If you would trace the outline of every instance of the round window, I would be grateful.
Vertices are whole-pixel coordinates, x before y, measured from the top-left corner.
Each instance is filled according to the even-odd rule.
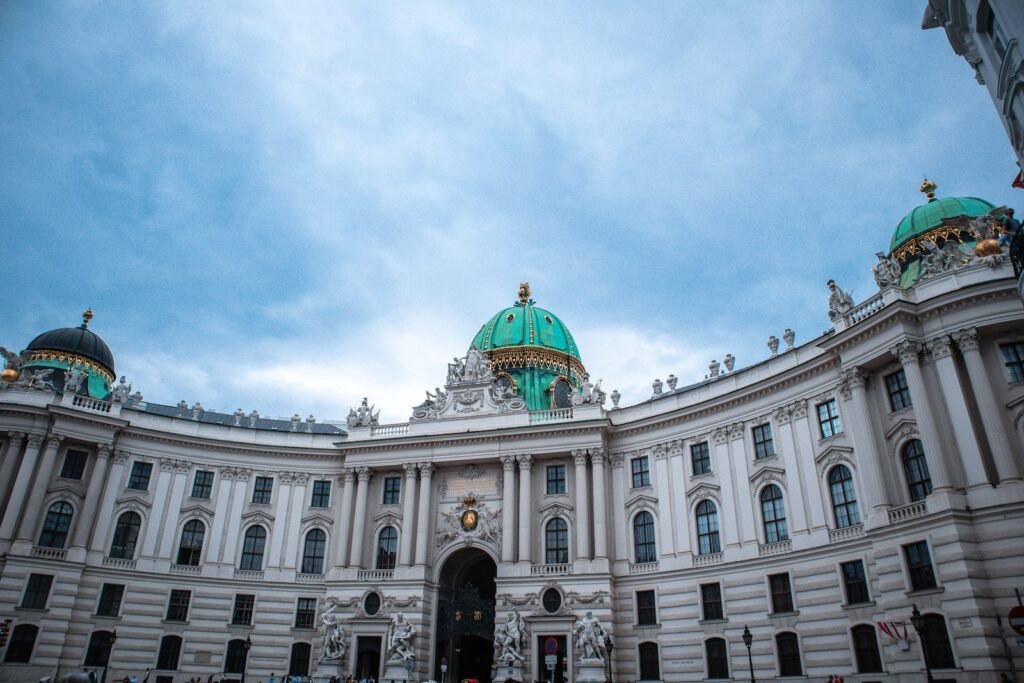
[[[552,614],[558,612],[562,604],[562,597],[559,591],[554,588],[549,588],[544,593],[542,597],[542,603],[545,611]]]
[[[364,603],[364,611],[369,616],[373,616],[377,614],[381,606],[381,598],[379,594],[374,591],[366,596]]]

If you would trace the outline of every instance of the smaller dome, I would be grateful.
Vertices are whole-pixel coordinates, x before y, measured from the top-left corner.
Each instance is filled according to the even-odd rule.
[[[90,310],[85,313],[82,326],[72,328],[61,328],[42,333],[32,340],[25,350],[33,352],[53,352],[70,354],[83,357],[96,363],[113,376],[116,374],[113,354],[107,344],[96,334],[87,328],[88,322],[93,316]]]
[[[900,220],[895,230],[890,243],[890,253],[894,252],[902,245],[910,241],[946,224],[949,220],[961,216],[972,218],[984,215],[996,207],[984,199],[973,197],[949,197],[938,199],[934,196],[935,183],[926,180],[920,189],[930,198],[928,202],[915,208]]]

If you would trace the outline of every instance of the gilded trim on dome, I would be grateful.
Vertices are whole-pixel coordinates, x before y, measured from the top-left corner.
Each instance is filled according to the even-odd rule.
[[[44,351],[33,352],[27,362],[38,361],[48,361],[66,364],[69,368],[73,365],[79,365],[101,376],[110,384],[114,382],[116,378],[111,372],[91,359],[81,355],[60,351]]]
[[[564,352],[542,347],[524,346],[504,347],[483,351],[490,360],[495,371],[528,367],[536,367],[557,372],[564,372],[567,365],[567,358],[570,372],[577,385],[582,381],[582,377],[586,371],[581,361],[570,354]]]
[[[927,253],[928,249],[923,244],[924,241],[930,241],[934,242],[938,239],[948,240],[952,237],[956,237],[959,241],[962,231],[960,227],[949,225],[943,225],[910,239],[891,253],[899,262],[904,262],[910,257],[917,254]]]

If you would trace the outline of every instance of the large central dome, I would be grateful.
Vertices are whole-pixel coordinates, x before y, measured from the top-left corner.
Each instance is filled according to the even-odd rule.
[[[521,283],[517,300],[513,306],[500,310],[483,325],[472,341],[472,345],[482,351],[491,361],[494,372],[500,377],[505,376],[517,394],[523,397],[532,411],[571,406],[571,394],[581,384],[585,371],[575,340],[563,322],[551,312],[535,305],[528,283]]]

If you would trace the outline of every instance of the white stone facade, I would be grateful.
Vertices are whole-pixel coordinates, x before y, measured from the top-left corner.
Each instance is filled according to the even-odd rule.
[[[88,667],[90,641],[98,631],[118,633],[108,662],[111,680],[153,669],[152,681],[239,677],[229,651],[248,639],[247,679],[279,678],[304,657],[309,672],[356,673],[357,661],[374,662],[380,680],[386,663],[359,649],[386,634],[391,617],[401,612],[416,626],[412,680],[426,680],[439,672],[439,608],[449,573],[472,550],[495,564],[496,612],[520,611],[527,626],[522,677],[546,679],[539,637],[561,636],[569,649],[574,620],[591,610],[612,637],[612,680],[689,681],[750,676],[742,632],[749,626],[754,674],[761,681],[791,675],[821,680],[836,672],[849,681],[921,681],[922,642],[910,627],[907,645],[885,637],[876,623],[908,621],[914,605],[948,636],[948,650],[934,643],[938,678],[989,682],[1010,669],[1003,643],[1020,656],[1005,618],[1021,580],[1024,554],[1024,384],[1005,361],[1003,347],[1024,343],[1024,317],[1010,266],[969,265],[920,282],[912,290],[887,289],[836,318],[834,331],[757,363],[631,406],[608,410],[603,405],[351,428],[347,434],[203,423],[190,414],[160,415],[136,407],[0,384],[0,615],[23,640],[35,628],[27,662],[11,662],[12,638],[1,652],[0,681],[34,680]],[[323,662],[320,623],[329,599],[341,628],[345,655]],[[71,507],[70,528],[47,531],[47,515],[63,502]],[[547,530],[565,522],[568,545],[551,548]],[[194,520],[205,530],[201,546],[181,548]],[[378,559],[380,538],[395,531],[394,554]],[[874,635],[881,672],[872,663],[864,626]],[[180,653],[163,652],[161,642],[180,636]],[[562,604],[544,606],[543,594],[556,588]],[[110,595],[103,586],[124,586],[115,610]],[[70,458],[68,451],[86,453],[81,473]],[[575,680],[578,663],[571,651],[566,675]],[[713,507],[717,534],[702,524]]]

